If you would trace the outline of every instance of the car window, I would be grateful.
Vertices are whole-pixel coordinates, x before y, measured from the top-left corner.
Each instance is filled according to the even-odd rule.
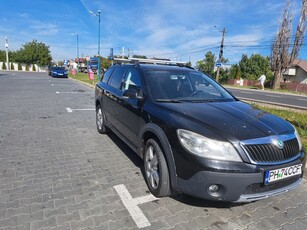
[[[109,82],[109,85],[117,89],[119,89],[121,86],[122,80],[123,82],[124,75],[127,69],[128,68],[122,67],[117,67],[114,71],[114,73],[113,73],[111,78]]]
[[[126,74],[124,81],[122,84],[121,89],[123,91],[130,89],[136,89],[139,96],[141,89],[141,84],[139,72],[135,69],[129,69]]]
[[[105,74],[104,74],[102,78],[102,82],[107,83],[109,80],[114,70],[114,68],[111,68],[107,70]]]

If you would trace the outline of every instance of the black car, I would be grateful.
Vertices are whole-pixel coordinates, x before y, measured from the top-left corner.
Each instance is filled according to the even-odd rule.
[[[288,122],[278,117],[260,110],[238,100],[220,85],[209,77],[191,68],[165,61],[165,63],[158,61],[152,60],[153,64],[143,64],[139,61],[131,60],[132,63],[126,63],[116,64],[110,67],[96,86],[95,93],[96,119],[98,133],[107,133],[110,129],[117,135],[144,160],[144,173],[147,184],[152,194],[158,197],[168,196],[173,192],[179,192],[205,199],[235,202],[247,202],[261,199],[280,194],[294,189],[301,183],[306,161],[305,152],[296,129]]]
[[[68,76],[67,69],[66,71],[65,67],[53,66],[51,67],[50,67],[49,71],[49,75],[53,77],[62,77],[67,78]]]

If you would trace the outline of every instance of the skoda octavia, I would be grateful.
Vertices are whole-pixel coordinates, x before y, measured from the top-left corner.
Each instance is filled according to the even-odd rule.
[[[205,199],[232,202],[246,202],[258,200],[290,191],[300,185],[304,173],[306,157],[299,135],[294,126],[282,119],[238,100],[220,85],[209,77],[191,68],[173,62],[152,60],[131,60],[126,63],[115,64],[108,69],[95,89],[96,122],[98,132],[103,134],[112,131],[140,156],[144,162],[144,176],[149,189],[153,195],[160,197],[167,196],[174,192],[178,192]]]

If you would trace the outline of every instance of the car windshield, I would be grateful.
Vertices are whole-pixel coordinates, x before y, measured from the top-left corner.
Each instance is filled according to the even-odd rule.
[[[158,102],[198,102],[233,101],[236,99],[231,95],[223,88],[213,80],[209,77],[199,72],[195,71],[160,71],[152,70],[146,72],[150,92],[153,99]]]

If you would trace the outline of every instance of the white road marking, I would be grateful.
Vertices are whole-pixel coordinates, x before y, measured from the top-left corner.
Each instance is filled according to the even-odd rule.
[[[253,95],[255,93],[250,92],[246,92],[243,91],[239,93],[249,94]]]
[[[307,101],[307,99],[296,99],[302,101]]]
[[[67,112],[72,113],[74,111],[95,111],[95,109],[94,108],[80,109],[76,109],[66,108]]]
[[[272,95],[265,94],[265,96],[279,98],[283,97],[282,96]]]
[[[78,92],[79,91],[73,92],[60,92],[58,91],[55,93],[60,94],[73,94],[84,93],[82,94],[86,93],[90,93],[93,94],[93,92],[82,91]]]
[[[59,94],[61,92],[56,92],[56,94]]]
[[[92,108],[87,108],[89,109],[72,109],[70,110],[77,111],[93,111],[96,109]]]
[[[114,186],[114,187],[121,199],[124,205],[135,222],[138,227],[138,228],[142,228],[147,227],[151,225],[150,223],[142,211],[137,205],[153,201],[159,199],[150,194],[142,197],[132,198],[131,194],[129,192],[123,184],[121,184]]]

